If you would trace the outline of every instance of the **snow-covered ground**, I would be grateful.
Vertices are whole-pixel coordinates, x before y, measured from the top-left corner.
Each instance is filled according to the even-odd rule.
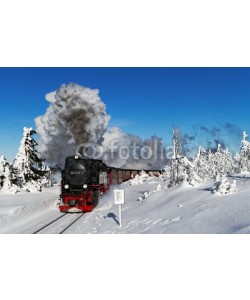
[[[214,181],[210,180],[196,187],[182,186],[165,189],[166,182],[159,182],[157,178],[147,179],[143,183],[132,185],[128,182],[114,188],[125,189],[126,201],[122,208],[122,226],[119,228],[119,219],[118,206],[114,204],[114,195],[113,190],[101,197],[99,204],[93,212],[86,214],[64,233],[97,233],[101,234],[122,233],[128,234],[147,233],[163,234],[168,233],[250,233],[250,178],[235,177],[228,179],[232,182],[235,178],[237,185],[237,192],[233,194],[222,195],[211,193]],[[42,193],[23,193],[15,195],[0,195],[0,233],[30,233],[62,214],[57,210],[59,187],[46,188]],[[52,230],[45,233],[57,233],[55,226]],[[65,218],[64,222],[69,222]]]
[[[0,193],[0,233],[17,233],[22,232],[22,230],[27,224],[40,217],[57,210],[56,205],[58,201],[59,193],[59,186],[55,186],[50,188],[44,188],[44,191],[35,193],[21,192],[17,194],[8,194]],[[16,229],[11,229],[16,227]]]

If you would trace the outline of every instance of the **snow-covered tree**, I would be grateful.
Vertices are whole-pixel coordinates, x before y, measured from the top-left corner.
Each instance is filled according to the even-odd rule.
[[[174,144],[174,154],[170,164],[170,173],[169,177],[170,181],[169,186],[179,185],[186,182],[191,185],[195,185],[200,183],[210,178],[214,178],[218,175],[227,175],[231,174],[234,170],[235,162],[233,157],[231,153],[227,149],[223,149],[219,143],[215,152],[213,152],[210,150],[206,151],[203,147],[199,147],[199,150],[196,156],[192,159],[187,158],[181,154],[181,148],[179,147],[178,136],[174,131],[174,136],[173,140]]]
[[[222,149],[220,144],[218,144],[216,152],[211,156],[210,160],[212,167],[213,165],[213,170],[214,176],[218,175],[228,175],[232,173],[233,171],[233,159],[232,154],[227,150],[229,149]]]
[[[33,135],[37,133],[31,128],[24,127],[23,139],[21,141],[19,151],[13,164],[13,169],[16,175],[16,179],[15,183],[20,187],[25,190],[30,191],[41,191],[44,184],[45,184],[47,175],[49,170],[43,165],[42,159],[38,156],[38,152],[36,148],[38,143],[34,140]]]
[[[233,182],[229,182],[228,178],[224,175],[223,176],[217,175],[215,183],[211,190],[213,193],[224,194],[231,194],[237,192],[236,184],[236,180],[233,180]]]
[[[181,159],[183,158],[182,154],[181,153],[181,147],[180,132],[178,128],[175,128],[173,131],[173,156],[171,160],[170,161],[170,179],[169,186],[172,186],[181,184],[183,182],[185,175],[185,168],[183,168]]]
[[[207,152],[204,148],[200,147],[198,153],[194,159],[195,169],[197,174],[204,180],[211,178],[215,178],[218,174],[221,175],[227,175],[232,173],[234,169],[234,160],[232,154],[227,150],[229,149],[222,149],[220,144],[219,143],[215,152],[213,152],[209,149]]]
[[[168,168],[164,168],[169,171],[169,187],[177,185],[180,185],[184,183],[194,184],[194,181],[200,180],[195,172],[194,165],[187,157],[182,155],[181,150],[181,146],[180,133],[178,129],[174,129],[173,134],[173,157],[170,161],[170,171]]]
[[[202,181],[207,180],[205,179],[211,178],[212,175],[210,162],[209,160],[211,157],[211,152],[207,152],[204,148],[200,146],[197,154],[194,159],[194,164],[195,172],[199,177]]]
[[[239,156],[240,156],[239,165],[239,169],[238,171],[239,173],[243,173],[249,171],[249,167],[248,162],[250,155],[250,142],[246,140],[248,136],[246,132],[243,132],[243,136],[242,138],[240,151]]]
[[[0,159],[0,190],[1,192],[16,193],[21,190],[13,183],[15,180],[15,174],[12,169],[8,162],[6,160],[4,156],[1,156]]]
[[[242,173],[240,172],[241,158],[239,152],[237,152],[233,158],[233,172],[236,173]]]
[[[180,157],[174,160],[172,160],[172,170],[170,180],[170,186],[184,184],[182,183],[186,183],[190,184],[192,180],[195,176],[194,171],[194,166],[192,162],[185,156],[181,157]]]
[[[162,174],[159,175],[159,180],[162,181],[166,181],[170,179],[171,173],[171,169],[170,165],[166,165],[162,173]]]

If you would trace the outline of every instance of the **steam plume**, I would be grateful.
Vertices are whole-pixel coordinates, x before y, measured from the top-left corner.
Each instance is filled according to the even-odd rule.
[[[156,136],[144,141],[135,135],[124,133],[118,128],[113,127],[107,128],[110,117],[106,112],[106,107],[98,95],[99,91],[80,86],[72,83],[67,85],[63,85],[56,91],[46,95],[46,100],[51,104],[43,116],[37,117],[35,121],[40,138],[39,142],[41,155],[49,162],[63,167],[66,156],[73,155],[77,152],[86,156],[88,147],[90,145],[97,149],[101,149],[99,158],[104,160],[108,165],[116,167],[123,167],[139,169],[161,169],[166,163],[166,156],[163,149],[161,139]]]
[[[62,166],[66,156],[75,154],[77,145],[89,143],[101,144],[103,140],[103,135],[110,119],[106,112],[106,106],[100,99],[98,90],[94,90],[71,83],[67,85],[63,85],[56,91],[46,95],[46,100],[51,103],[44,116],[37,117],[35,121],[40,138],[39,144],[41,153],[48,162],[52,162]]]

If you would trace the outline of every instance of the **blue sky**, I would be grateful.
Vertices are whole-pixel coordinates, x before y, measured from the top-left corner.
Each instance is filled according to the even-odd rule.
[[[4,154],[9,160],[13,159],[18,149],[20,140],[22,136],[22,127],[29,126],[35,127],[34,118],[45,113],[48,104],[45,98],[46,94],[57,89],[64,83],[74,82],[92,88],[98,88],[100,92],[100,97],[107,107],[107,112],[112,117],[110,125],[121,127],[123,131],[132,133],[145,138],[155,134],[161,136],[165,142],[169,143],[173,126],[179,126],[183,132],[191,132],[194,127],[204,126],[208,127],[219,126],[228,122],[236,125],[250,133],[250,68],[0,68],[0,154]]]

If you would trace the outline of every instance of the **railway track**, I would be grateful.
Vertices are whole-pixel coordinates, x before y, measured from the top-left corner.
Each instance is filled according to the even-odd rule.
[[[76,222],[86,213],[81,213],[80,215],[64,213],[64,214],[50,222],[45,225],[39,229],[32,233],[35,234],[46,233],[50,233],[62,234]],[[64,222],[62,222],[58,221],[63,219],[65,219],[64,221]],[[64,224],[65,221],[66,221],[67,224]],[[66,220],[68,217],[69,219],[70,220]],[[49,230],[51,227],[51,232]],[[58,224],[58,225],[55,224],[59,223]]]

